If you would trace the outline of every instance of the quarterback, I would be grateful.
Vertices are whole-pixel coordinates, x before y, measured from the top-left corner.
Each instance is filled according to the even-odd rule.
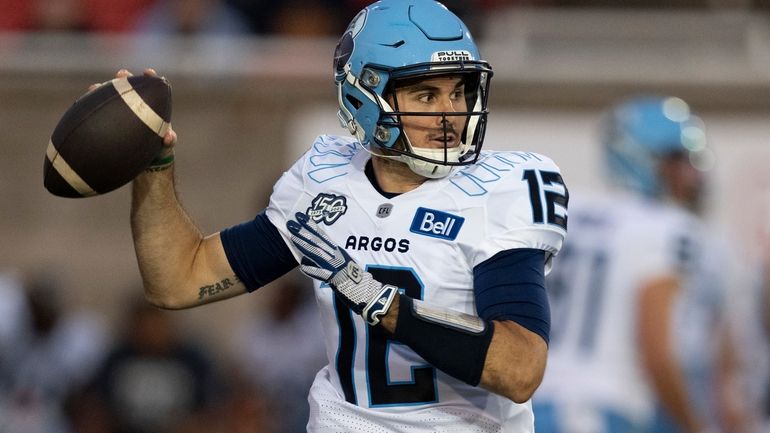
[[[178,140],[173,129],[165,137],[164,165],[150,168],[133,182],[132,231],[147,300],[163,308],[188,308],[253,291],[296,267],[315,280],[315,295],[321,314],[329,363],[317,375],[309,394],[309,432],[497,432],[530,433],[534,431],[530,398],[542,380],[546,360],[550,321],[544,277],[566,236],[568,192],[557,166],[547,157],[531,152],[482,152],[492,68],[483,60],[464,23],[441,4],[432,0],[384,0],[368,6],[355,17],[339,41],[333,61],[340,121],[352,136],[321,135],[275,185],[268,207],[251,220],[207,236],[200,233],[176,199],[173,171],[168,155]]]

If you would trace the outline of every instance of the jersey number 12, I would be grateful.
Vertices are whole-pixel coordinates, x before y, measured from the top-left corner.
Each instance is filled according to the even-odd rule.
[[[412,365],[412,381],[392,381],[388,372],[389,345],[397,343],[389,338],[388,334],[379,327],[368,327],[366,353],[367,365],[366,369],[369,400],[369,407],[384,406],[425,404],[437,401],[436,374],[435,368],[429,365]],[[346,400],[353,404],[358,404],[355,389],[353,370],[356,346],[356,328],[349,308],[335,297],[335,308],[340,331],[340,343],[337,354],[336,367]],[[412,269],[369,265],[367,269],[377,281],[398,286],[405,295],[415,299],[422,299],[423,285]]]
[[[567,229],[567,217],[566,212],[569,195],[565,184],[561,176],[558,172],[535,170],[530,169],[524,171],[522,179],[527,181],[529,189],[529,194],[532,208],[533,222],[537,224],[547,223],[556,225],[565,230]],[[564,194],[550,189],[543,190],[543,186],[555,186],[559,185],[564,189]],[[556,205],[559,205],[564,211],[563,215],[557,213]]]

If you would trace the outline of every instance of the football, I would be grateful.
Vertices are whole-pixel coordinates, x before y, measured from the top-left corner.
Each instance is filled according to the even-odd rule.
[[[54,129],[47,147],[44,165],[44,187],[55,196],[75,198],[94,196],[112,191],[130,182],[147,167],[158,154],[162,146],[162,140],[169,127],[172,108],[171,87],[164,77],[142,75],[113,79],[79,97],[63,115]]]

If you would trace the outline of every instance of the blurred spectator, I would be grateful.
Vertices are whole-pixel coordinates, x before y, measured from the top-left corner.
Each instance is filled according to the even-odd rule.
[[[272,292],[274,296],[270,302],[268,312],[256,316],[245,324],[238,334],[235,350],[239,367],[255,386],[267,392],[277,413],[292,414],[275,421],[283,423],[277,427],[283,433],[305,432],[309,414],[307,395],[316,373],[326,364],[326,357],[318,312],[315,304],[310,281],[301,277],[297,270],[274,282]]]
[[[112,418],[107,406],[95,389],[89,386],[76,390],[68,396],[63,405],[64,414],[67,420],[68,426],[66,433],[117,433],[117,427],[116,420]]]
[[[370,0],[293,0],[281,1],[259,0],[178,0],[185,16],[182,21],[198,22],[207,21],[206,27],[217,27],[216,23],[224,24],[224,29],[233,25],[229,22],[234,18],[247,32],[261,34],[304,35],[315,36],[337,36],[357,11],[369,4]],[[179,12],[167,5],[175,0],[0,0],[0,31],[52,30],[106,32],[127,32],[133,30],[140,16],[145,15],[145,11],[157,3],[167,3],[151,13],[155,22],[177,21]],[[522,7],[547,8],[574,8],[675,9],[696,9],[735,8],[767,9],[770,4],[768,0],[737,1],[689,0],[632,0],[620,2],[613,0],[444,0],[443,2],[467,23],[473,34],[479,36],[484,32],[483,17],[499,9]],[[224,3],[229,12],[236,12],[235,16],[223,16],[220,3]],[[198,14],[198,10],[214,11],[210,15],[202,18],[191,16]],[[204,3],[210,3],[214,6],[200,7]]]
[[[22,335],[27,331],[29,316],[26,297],[21,281],[11,272],[0,272],[0,299],[4,300],[0,304],[0,400],[10,385],[9,380],[22,352],[15,349],[24,344],[25,335]]]
[[[187,62],[202,58],[205,59],[205,69],[225,73],[232,70],[233,64],[243,61],[239,50],[232,50],[233,38],[249,32],[248,23],[241,15],[220,0],[158,0],[156,4],[147,10],[138,20],[134,29],[139,37],[133,38],[131,51],[136,58],[147,59],[164,59],[182,66]],[[178,44],[168,44],[169,39],[177,37]],[[187,55],[188,50],[196,52],[196,56]]]
[[[325,36],[338,37],[356,14],[366,6],[370,4],[372,0],[288,0],[279,2],[264,0],[228,0],[229,4],[242,13],[249,20],[252,32],[260,34],[275,34],[289,36]],[[500,5],[495,4],[502,1],[502,5],[506,4],[506,0],[487,0],[483,2],[462,0],[446,0],[442,2],[465,21],[474,34],[481,33],[482,29],[475,23],[481,18],[483,10]]]
[[[296,414],[278,411],[272,404],[271,397],[260,389],[254,386],[238,374],[232,374],[227,378],[230,385],[227,395],[222,403],[204,416],[191,418],[177,426],[173,433],[283,433],[289,431],[281,428],[286,419],[296,416]]]
[[[84,20],[82,15],[81,0],[0,0],[0,31],[26,31],[31,30],[70,31],[81,30],[84,25]]]
[[[711,0],[624,0],[622,3],[615,0],[553,0],[553,5],[561,7],[574,7],[585,8],[589,7],[600,8],[615,8],[660,9],[683,8],[707,8],[713,6],[717,6],[719,2]]]
[[[125,32],[132,29],[138,16],[148,7],[153,4],[156,0],[123,0],[119,1],[107,0],[0,0],[0,31],[81,31],[104,32]]]
[[[278,2],[269,0],[227,0],[229,4],[245,16],[250,24],[251,31],[258,34],[323,35],[338,35],[342,31],[358,9],[354,10],[347,8],[344,2],[329,0],[291,0]]]
[[[339,10],[338,2],[290,0],[279,3],[281,6],[276,9],[272,18],[269,29],[271,33],[290,36],[319,36],[340,34],[353,15],[352,11]]]
[[[118,433],[160,433],[168,431],[187,418],[207,409],[216,400],[218,383],[207,353],[183,339],[174,327],[169,312],[152,307],[142,299],[138,299],[128,306],[128,316],[124,324],[123,336],[111,350],[96,378],[95,388],[118,428]]]
[[[128,32],[133,29],[139,17],[158,0],[67,0],[70,1],[80,1],[85,29],[92,32]],[[60,0],[46,0],[55,2]]]
[[[0,291],[5,291],[9,298],[3,298],[4,308],[1,328],[12,331],[12,335],[3,335],[2,367],[0,371],[0,431],[7,433],[51,433],[65,431],[67,427],[65,414],[62,409],[68,395],[79,390],[86,382],[94,368],[101,360],[106,348],[106,335],[101,319],[89,311],[68,311],[61,302],[62,293],[55,281],[41,278],[27,281],[16,287],[8,279],[0,283]],[[23,293],[24,299],[18,299],[18,293]]]
[[[284,421],[302,415],[289,412],[281,412],[273,407],[270,397],[266,395],[259,389],[246,382],[238,382],[229,395],[228,403],[224,406],[222,414],[222,433],[252,433],[256,432],[265,433],[282,433],[291,431],[278,428],[281,424],[291,424]]]
[[[134,30],[143,33],[188,35],[193,34],[243,34],[249,31],[248,23],[243,16],[224,2],[219,0],[158,0],[153,6],[148,8],[139,16]]]

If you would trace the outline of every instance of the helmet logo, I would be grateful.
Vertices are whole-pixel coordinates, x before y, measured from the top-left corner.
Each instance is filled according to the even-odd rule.
[[[355,16],[347,28],[346,33],[350,33],[353,38],[357,36],[363,28],[366,20],[367,13],[367,9],[363,9]]]
[[[469,51],[465,50],[454,50],[450,51],[442,51],[434,52],[431,57],[431,62],[449,62],[466,61],[470,61],[474,60],[473,55]]]
[[[351,56],[354,49],[354,39],[360,32],[363,28],[366,21],[367,12],[366,8],[358,13],[351,22],[343,35],[340,39],[335,49],[334,62],[335,73],[339,76],[344,74],[344,68],[347,64]]]
[[[349,32],[346,32],[339,41],[335,49],[334,60],[334,69],[338,79],[345,74],[344,68],[347,64],[352,54],[354,46],[353,38]]]

